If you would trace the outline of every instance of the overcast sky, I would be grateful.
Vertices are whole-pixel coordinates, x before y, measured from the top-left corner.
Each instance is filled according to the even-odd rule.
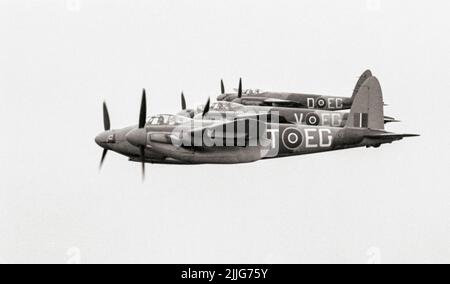
[[[449,106],[450,102],[450,37],[449,1],[325,0],[245,0],[237,1],[215,0],[88,0],[1,0],[0,5],[0,172],[0,263],[97,262],[154,263],[350,263],[450,262]],[[374,149],[357,149],[231,166],[172,166],[148,165],[147,182],[141,183],[139,165],[111,152],[100,174],[97,169],[102,150],[94,143],[94,137],[103,129],[101,106],[104,99],[108,102],[113,129],[137,123],[141,89],[148,88],[150,113],[174,113],[180,109],[180,92],[184,90],[190,106],[218,95],[221,77],[230,91],[242,76],[246,87],[277,91],[298,91],[332,95],[350,96],[358,76],[369,67],[381,81],[387,106],[385,113],[403,121],[387,128],[402,133],[418,133],[423,136]]]

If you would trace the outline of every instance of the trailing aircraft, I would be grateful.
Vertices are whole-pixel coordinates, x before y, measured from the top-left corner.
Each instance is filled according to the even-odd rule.
[[[242,79],[240,80],[239,87],[236,93],[226,93],[223,81],[221,79],[221,95],[216,99],[219,101],[223,101],[234,102],[245,105],[283,107],[302,108],[328,110],[333,111],[350,109],[355,97],[363,83],[369,78],[373,76],[371,70],[366,70],[360,77],[355,87],[351,97],[331,96],[327,96],[298,93],[276,92],[263,92],[260,90],[242,90]]]
[[[287,107],[261,106],[244,105],[233,102],[220,101],[213,104],[209,113],[207,114],[206,119],[216,120],[223,118],[237,118],[261,114],[265,114],[269,115],[274,114],[278,116],[279,121],[283,123],[302,124],[317,126],[323,126],[344,127],[349,115],[349,111],[332,111],[313,109]],[[400,122],[392,117],[384,116],[384,123]],[[194,118],[204,119],[199,113],[193,110]]]

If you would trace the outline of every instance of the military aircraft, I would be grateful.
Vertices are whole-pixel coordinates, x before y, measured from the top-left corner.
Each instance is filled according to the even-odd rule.
[[[249,105],[245,105],[234,102],[220,101],[215,103],[211,107],[211,111],[207,114],[206,119],[216,120],[222,117],[232,117],[237,118],[245,116],[250,116],[254,114],[270,114],[274,113],[279,116],[279,121],[283,123],[305,124],[317,126],[319,125],[323,126],[344,127],[348,118],[349,112],[347,111],[335,111],[316,109],[312,109],[292,107],[269,106]],[[392,117],[384,116],[384,123],[400,122]],[[242,80],[239,85],[238,94],[241,94],[242,90]],[[196,115],[198,112],[191,110],[190,113]],[[203,118],[200,114],[200,118],[203,119]]]
[[[248,117],[255,115],[265,114],[269,115],[273,113],[278,116],[279,121],[283,123],[302,124],[318,126],[318,125],[323,126],[344,127],[348,118],[349,112],[326,111],[313,109],[291,108],[270,107],[250,106],[242,105],[237,103],[220,101],[211,105],[211,111],[204,117],[200,114],[194,115],[194,119],[205,119],[212,120]],[[392,117],[384,116],[384,123],[401,122]]]
[[[237,93],[226,93],[223,81],[221,79],[221,95],[216,99],[220,101],[236,102],[245,105],[264,106],[287,107],[302,108],[315,109],[330,110],[330,111],[351,109],[354,98],[362,85],[367,79],[373,76],[371,70],[366,70],[360,77],[353,92],[352,97],[327,96],[297,93],[267,92],[263,92],[259,90],[242,90],[242,78],[240,81]]]
[[[251,116],[256,114],[260,115],[265,114],[269,115],[274,114],[278,116],[279,122],[286,123],[328,126],[339,127],[344,127],[348,118],[349,112],[347,111],[335,111],[316,109],[311,109],[295,107],[269,106],[251,105],[245,105],[234,102],[222,101],[218,101],[211,106],[211,110],[204,118],[202,114],[204,105],[194,109],[187,109],[187,105],[184,93],[181,93],[181,100],[182,110],[177,114],[184,116],[197,119],[206,119],[213,120],[229,118],[234,119]],[[392,117],[386,116],[384,118],[384,123],[401,122]],[[240,80],[238,89],[236,89],[239,97],[241,97],[243,92],[242,85],[242,80]],[[222,89],[224,89],[223,84],[222,85]]]
[[[101,167],[109,150],[127,156],[131,162],[141,162],[143,178],[145,174],[145,163],[193,165],[200,164],[233,164],[254,162],[265,159],[272,159],[359,147],[379,147],[383,144],[391,143],[407,137],[419,136],[414,134],[397,134],[384,131],[384,113],[382,92],[378,79],[370,76],[362,85],[354,99],[350,113],[344,127],[297,125],[289,123],[282,123],[273,118],[259,116],[240,118],[233,120],[222,120],[194,119],[180,115],[162,115],[154,116],[147,120],[146,90],[143,91],[138,125],[112,130],[107,106],[103,104],[104,131],[95,138],[96,143],[104,149],[100,163]],[[210,110],[210,101],[209,99],[201,115],[206,116]]]

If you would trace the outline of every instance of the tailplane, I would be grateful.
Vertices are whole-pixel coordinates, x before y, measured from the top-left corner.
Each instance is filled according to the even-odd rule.
[[[421,135],[415,134],[404,134],[386,133],[380,133],[376,134],[371,134],[365,135],[365,138],[381,140],[380,141],[386,140],[389,141],[394,141],[401,140],[404,138],[414,137],[418,137]]]

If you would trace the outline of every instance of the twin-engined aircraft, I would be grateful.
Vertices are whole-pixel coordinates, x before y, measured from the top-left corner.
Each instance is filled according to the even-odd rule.
[[[145,172],[145,163],[190,165],[205,164],[234,164],[255,162],[261,160],[278,158],[360,147],[376,147],[408,137],[419,136],[414,134],[398,134],[387,132],[385,126],[384,105],[381,87],[377,78],[370,75],[359,87],[358,92],[354,95],[351,108],[344,121],[337,125],[317,125],[283,120],[283,116],[274,111],[264,112],[259,111],[254,113],[243,111],[247,106],[236,104],[211,104],[209,99],[201,113],[196,114],[186,108],[186,101],[182,95],[182,113],[177,115],[170,114],[153,116],[147,120],[146,92],[143,92],[138,125],[115,130],[111,129],[109,113],[105,103],[103,107],[104,131],[95,138],[96,143],[104,149],[100,165],[102,165],[108,151],[113,151],[128,157],[130,161],[142,163],[143,176]],[[220,109],[225,106],[229,109]]]
[[[273,114],[278,116],[278,120],[282,123],[303,124],[314,126],[321,126],[344,127],[348,119],[349,113],[348,111],[331,111],[315,109],[284,107],[254,106],[243,105],[232,102],[220,101],[213,104],[210,111],[205,118],[212,120],[247,117],[264,114],[270,115]],[[384,116],[384,123],[398,122],[395,118]],[[193,118],[203,118],[199,113]]]
[[[243,90],[242,85],[242,79],[240,79],[236,95],[232,94],[226,94],[218,97],[218,102],[214,103],[206,118],[215,120],[227,117],[239,118],[239,117],[265,113],[269,115],[274,113],[279,115],[279,122],[285,123],[304,124],[318,126],[323,126],[344,127],[348,118],[349,112],[342,103],[336,105],[340,107],[333,106],[330,102],[353,100],[362,85],[372,74],[371,70],[367,70],[361,76],[356,84],[354,93],[351,98],[315,96],[317,98],[307,97],[313,95],[296,94],[297,98],[302,97],[307,101],[313,100],[317,102],[312,104],[312,106],[317,105],[318,98],[327,100],[327,107],[309,108],[305,108],[298,104],[291,101],[283,100],[279,98],[280,93],[263,93],[266,95],[272,94],[276,98],[264,98],[264,102],[259,101],[258,93],[250,90]],[[186,100],[182,92],[182,105],[183,111],[177,113],[192,118],[196,115],[203,119],[198,110],[190,109],[186,109]],[[384,123],[400,122],[392,117],[384,116]],[[225,88],[222,79],[221,84],[221,92],[225,94]]]
[[[219,101],[223,101],[234,102],[245,105],[259,106],[290,107],[327,110],[333,111],[350,109],[355,97],[363,83],[369,78],[373,76],[371,70],[366,70],[359,78],[355,86],[353,93],[351,97],[331,96],[325,96],[319,95],[298,93],[262,91],[257,89],[255,90],[242,90],[242,81],[240,81],[239,88],[236,93],[226,93],[223,79],[221,82],[221,95],[216,99]]]

